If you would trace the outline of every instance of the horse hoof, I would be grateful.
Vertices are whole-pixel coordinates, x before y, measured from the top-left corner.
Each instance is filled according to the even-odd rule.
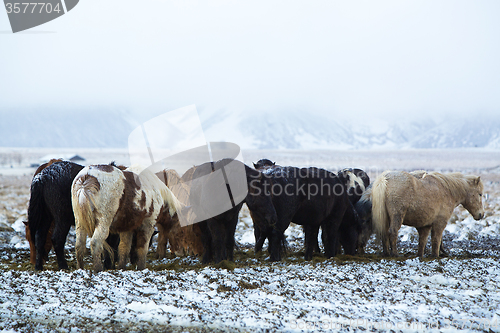
[[[67,263],[63,262],[65,263],[60,263],[58,264],[58,268],[61,270],[68,270],[68,266]]]

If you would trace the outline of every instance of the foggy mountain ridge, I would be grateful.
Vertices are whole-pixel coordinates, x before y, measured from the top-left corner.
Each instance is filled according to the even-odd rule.
[[[411,120],[365,119],[361,120],[342,120],[327,116],[309,114],[302,112],[250,113],[219,111],[200,113],[206,141],[225,141],[234,142],[244,149],[379,149],[432,148],[464,148],[477,147],[491,149],[500,149],[500,117],[466,118],[438,121],[429,119]],[[116,110],[97,110],[78,112],[29,110],[12,112],[0,111],[0,147],[89,148],[126,148],[128,143],[128,135],[139,124],[131,112]]]

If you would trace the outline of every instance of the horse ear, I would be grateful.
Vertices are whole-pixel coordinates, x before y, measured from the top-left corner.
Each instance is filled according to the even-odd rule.
[[[28,226],[28,222],[27,221],[23,221],[24,225],[27,226]]]
[[[276,163],[277,162],[273,162],[272,165],[274,166]]]
[[[479,184],[481,181],[480,176],[478,176],[475,180],[474,184],[476,185],[480,185]]]
[[[254,162],[253,165],[256,170],[257,168],[257,166]]]

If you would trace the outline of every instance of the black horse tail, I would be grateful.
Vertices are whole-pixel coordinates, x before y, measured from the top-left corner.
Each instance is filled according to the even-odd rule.
[[[31,238],[30,242],[35,243],[35,239],[37,234],[43,227],[43,221],[48,219],[46,206],[43,194],[43,184],[40,178],[35,178],[31,184],[30,197],[28,209],[28,226],[30,230]]]

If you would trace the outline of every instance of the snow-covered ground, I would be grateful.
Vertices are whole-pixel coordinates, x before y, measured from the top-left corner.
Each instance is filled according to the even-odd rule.
[[[318,255],[308,262],[303,260],[301,251],[303,236],[300,227],[292,225],[286,232],[290,250],[285,260],[279,263],[268,263],[267,254],[254,255],[252,249],[254,241],[251,219],[245,207],[241,213],[236,235],[238,246],[235,264],[225,263],[216,267],[201,265],[198,258],[174,258],[159,260],[150,255],[146,271],[113,270],[95,274],[89,269],[76,270],[74,256],[74,231],[70,235],[67,246],[70,271],[53,271],[54,255],[50,256],[46,271],[34,272],[29,262],[29,250],[23,234],[31,175],[19,173],[0,174],[0,332],[179,331],[291,331],[371,331],[380,329],[409,332],[420,331],[452,331],[458,328],[475,331],[500,331],[500,172],[497,158],[485,152],[450,151],[384,152],[370,153],[378,169],[402,169],[421,168],[480,173],[485,185],[485,219],[476,222],[464,209],[457,208],[444,233],[444,245],[450,252],[450,257],[437,260],[416,258],[418,235],[414,229],[404,226],[399,233],[399,257],[394,259],[380,258],[380,248],[374,238],[369,242],[366,256],[341,256],[328,260]],[[254,152],[244,154],[247,164],[261,157],[268,157],[282,164],[328,166],[333,169],[350,166],[370,166],[365,154],[350,152],[335,153],[321,152],[297,154],[293,152]],[[107,153],[102,162],[107,162]]]

